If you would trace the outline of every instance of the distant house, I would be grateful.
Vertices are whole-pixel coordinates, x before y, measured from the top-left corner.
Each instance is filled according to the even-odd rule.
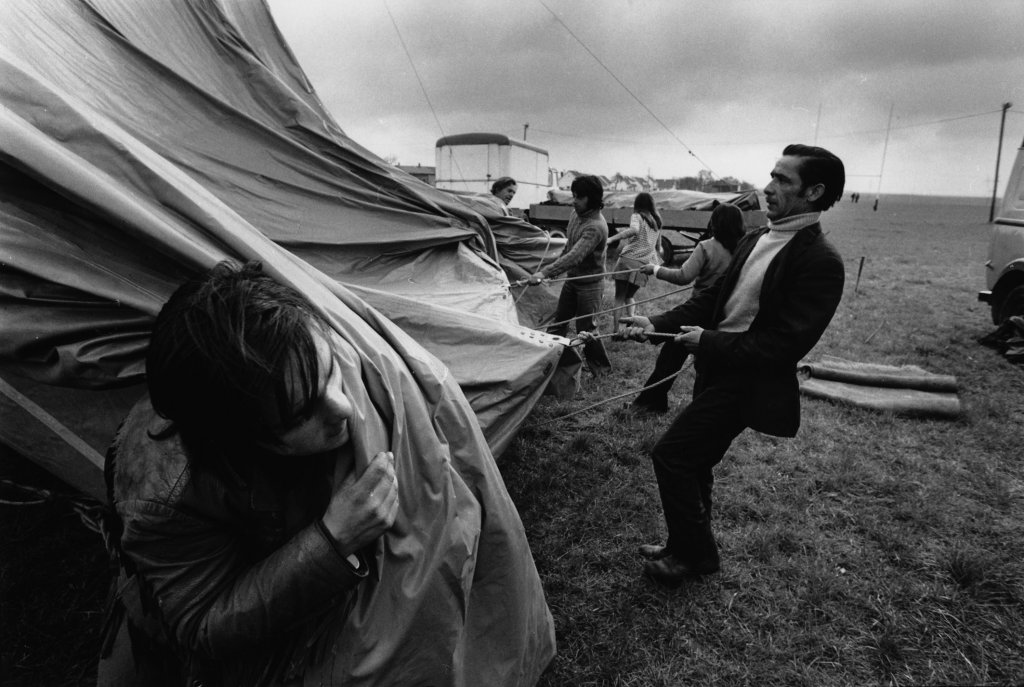
[[[435,166],[423,166],[418,164],[415,166],[401,165],[397,165],[397,168],[407,173],[429,185],[434,186],[436,177]]]
[[[573,170],[566,170],[558,175],[556,185],[558,189],[569,190],[573,181],[577,177],[582,175],[583,173]]]
[[[575,170],[566,170],[560,174],[557,179],[557,188],[564,190],[569,190],[573,181],[580,176],[586,175],[588,173]],[[597,177],[605,191],[611,191],[618,190],[615,185],[618,176],[611,178],[601,175],[591,175]]]
[[[631,176],[616,174],[611,181],[613,185],[612,190],[630,192],[637,192],[653,190],[653,180],[645,177]]]
[[[654,190],[656,181],[649,177],[630,176],[616,173],[612,176],[595,175],[600,180],[605,191],[610,192],[620,191],[625,192],[637,192]],[[557,188],[564,190],[569,190],[574,179],[586,173],[575,170],[567,170],[555,175]]]
[[[744,190],[744,184],[732,177],[704,182],[698,177],[681,177],[664,179],[616,174],[610,178],[598,175],[606,191],[635,192],[661,190],[698,190],[711,193],[734,193]],[[557,188],[564,190],[569,190],[574,179],[585,173],[574,170],[567,170],[555,175]]]

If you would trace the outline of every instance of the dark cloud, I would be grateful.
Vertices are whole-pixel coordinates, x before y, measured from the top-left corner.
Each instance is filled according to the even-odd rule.
[[[991,158],[995,114],[976,119],[957,117],[998,110],[1001,103],[1013,99],[1024,109],[1024,3],[1019,0],[867,0],[855,2],[768,0],[758,2],[561,0],[514,3],[472,0],[424,2],[391,0],[386,4],[272,0],[272,11],[323,99],[344,128],[377,152],[429,164],[434,140],[442,133],[487,130],[521,137],[523,124],[530,123],[531,141],[550,148],[555,167],[585,167],[604,173],[689,173],[702,165],[685,151],[687,146],[718,173],[749,177],[768,167],[781,141],[813,139],[847,150],[852,166],[876,170],[890,107],[895,111],[891,144],[909,165],[915,157],[934,167],[932,145],[971,150],[985,145]]]

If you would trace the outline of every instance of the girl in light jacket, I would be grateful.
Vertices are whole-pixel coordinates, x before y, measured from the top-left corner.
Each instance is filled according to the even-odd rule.
[[[662,224],[661,218],[655,206],[653,198],[648,192],[641,192],[636,196],[629,228],[619,232],[608,239],[608,245],[621,241],[618,259],[612,272],[634,271],[615,275],[615,304],[614,319],[623,314],[630,316],[634,314],[634,297],[637,291],[648,282],[648,274],[640,270],[655,259],[655,251]]]

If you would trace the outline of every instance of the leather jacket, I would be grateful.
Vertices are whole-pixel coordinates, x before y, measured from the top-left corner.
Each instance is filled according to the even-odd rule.
[[[182,661],[189,684],[279,684],[298,678],[307,662],[316,659],[319,638],[333,634],[325,631],[333,618],[344,617],[352,590],[369,571],[365,556],[360,554],[357,567],[341,556],[318,523],[329,500],[331,465],[319,458],[284,458],[257,455],[235,464],[241,469],[218,474],[192,468],[180,436],[169,422],[158,417],[146,397],[128,414],[108,455],[108,488],[120,525],[117,546],[130,581],[138,585],[144,613],[154,616],[166,636],[150,640],[168,642]],[[147,618],[129,618],[135,627],[145,627]]]

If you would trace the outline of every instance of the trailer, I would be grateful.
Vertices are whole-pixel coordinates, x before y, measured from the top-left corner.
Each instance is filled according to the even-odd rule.
[[[532,204],[545,201],[551,184],[548,151],[501,134],[489,133],[467,133],[442,137],[437,140],[435,147],[436,188],[465,192],[489,193],[492,183],[500,177],[508,176],[516,180],[518,190],[510,205],[512,209],[524,210]]]

